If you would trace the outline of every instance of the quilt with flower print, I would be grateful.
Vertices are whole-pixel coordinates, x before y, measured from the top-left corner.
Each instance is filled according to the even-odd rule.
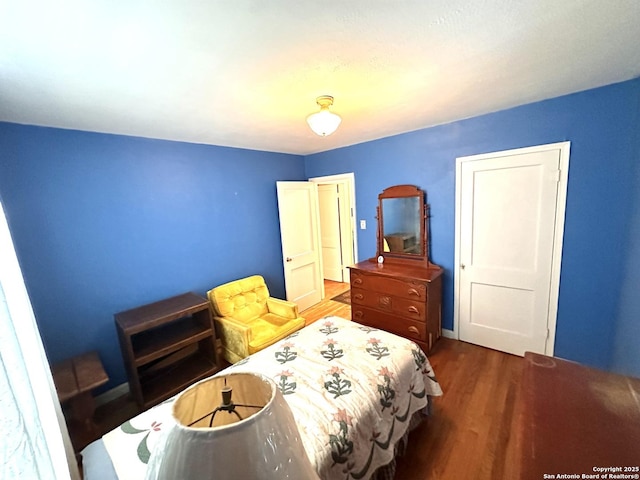
[[[338,317],[328,317],[310,325],[269,347],[227,368],[224,372],[259,372],[272,378],[280,389],[295,417],[306,452],[322,479],[366,480],[380,467],[393,460],[395,443],[406,433],[412,415],[421,410],[427,413],[428,397],[442,395],[441,390],[427,357],[417,345],[406,339]],[[159,435],[173,423],[170,399],[128,421],[102,438],[120,480],[142,480],[150,454]]]

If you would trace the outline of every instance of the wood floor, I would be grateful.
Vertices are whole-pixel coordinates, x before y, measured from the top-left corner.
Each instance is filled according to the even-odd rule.
[[[351,305],[330,300],[336,296],[349,290],[349,284],[325,280],[324,284],[325,288],[325,299],[318,304],[311,307],[299,313],[305,320],[307,325],[327,316],[338,316],[351,319]]]
[[[428,356],[445,395],[435,398],[433,416],[411,434],[408,450],[398,459],[396,480],[494,480],[507,479],[506,473],[510,468],[507,461],[517,386],[521,378],[523,359],[518,357],[450,339],[441,338]],[[73,443],[78,449],[137,414],[137,407],[126,395],[99,407],[95,414],[97,429],[91,434],[71,431]],[[300,313],[309,324],[331,314],[351,318],[350,305],[330,299],[348,289],[348,284],[326,281],[325,286],[325,301]]]
[[[404,480],[490,480],[508,479],[507,471],[512,471],[512,466],[506,464],[510,445],[516,395],[522,372],[523,362],[522,358],[451,339],[441,338],[428,356],[444,394],[435,399],[433,414],[426,425],[422,425],[411,434],[409,447],[405,455],[399,459],[396,478]]]

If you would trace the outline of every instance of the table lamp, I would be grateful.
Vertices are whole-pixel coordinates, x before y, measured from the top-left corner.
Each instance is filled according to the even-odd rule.
[[[292,413],[275,383],[264,375],[252,373],[232,373],[226,375],[211,377],[194,384],[179,395],[174,402],[172,414],[176,423],[157,443],[149,459],[146,480],[193,480],[206,479],[225,480],[258,479],[319,479],[306,454]]]

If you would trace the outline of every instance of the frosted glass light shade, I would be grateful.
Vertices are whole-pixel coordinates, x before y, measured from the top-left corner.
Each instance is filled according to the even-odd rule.
[[[172,412],[176,423],[157,443],[150,458],[146,476],[146,480],[206,479],[225,480],[252,479],[319,479],[306,454],[292,413],[278,388],[272,380],[262,375],[247,373],[238,373],[214,377],[198,382],[179,395],[174,404]],[[242,419],[227,411],[217,412],[210,427],[211,416],[206,416],[220,404],[220,393],[227,379],[225,384],[233,389],[233,400],[235,404],[257,405],[261,408],[236,407]],[[188,425],[202,417],[206,417],[192,425]]]
[[[327,136],[335,132],[341,122],[341,117],[329,111],[329,106],[333,105],[333,97],[328,95],[317,97],[316,102],[320,107],[320,111],[308,116],[306,120],[313,132],[320,136]]]
[[[307,122],[314,133],[320,136],[328,136],[336,131],[341,122],[341,118],[340,116],[329,111],[328,107],[320,109],[322,111],[309,115],[307,118]]]

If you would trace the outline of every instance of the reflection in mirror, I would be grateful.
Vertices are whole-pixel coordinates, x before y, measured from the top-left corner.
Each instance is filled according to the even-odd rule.
[[[383,248],[385,252],[410,254],[411,255],[419,255],[422,253],[420,239],[421,229],[421,203],[419,197],[415,197],[392,198],[385,198],[381,200],[383,224],[382,226],[384,247]]]

